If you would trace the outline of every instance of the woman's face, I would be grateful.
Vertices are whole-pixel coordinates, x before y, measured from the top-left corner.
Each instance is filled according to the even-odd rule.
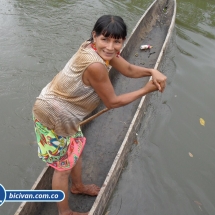
[[[102,35],[98,36],[97,37],[95,33],[94,32],[93,37],[97,51],[97,52],[103,60],[107,60],[109,61],[114,58],[121,49],[123,45],[124,40],[122,39],[117,39],[109,37],[106,37]]]

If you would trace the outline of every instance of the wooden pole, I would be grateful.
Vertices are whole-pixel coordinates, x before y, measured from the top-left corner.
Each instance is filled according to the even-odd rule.
[[[102,110],[90,117],[86,119],[79,124],[81,126],[89,122],[102,114],[108,111],[110,109],[106,108]]]

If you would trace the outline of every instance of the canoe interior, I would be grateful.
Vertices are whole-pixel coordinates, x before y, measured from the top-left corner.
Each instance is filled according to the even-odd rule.
[[[126,134],[130,124],[134,116],[140,101],[140,99],[124,107],[118,108],[105,113],[83,127],[83,132],[87,139],[87,143],[83,153],[83,180],[85,184],[93,183],[102,186]],[[142,21],[141,21],[128,39],[127,43],[121,54],[127,61],[136,65],[147,67],[154,68],[167,34],[172,18],[174,11],[174,0],[157,0],[158,4],[154,3]],[[110,72],[110,77],[117,95],[136,90],[142,87],[150,78],[131,79],[125,77],[112,68]],[[56,203],[27,203],[17,211],[16,215],[25,215],[30,213],[32,215],[48,215],[46,214],[58,215]],[[82,195],[75,195],[70,194],[69,199],[71,209],[75,211],[82,212],[90,211],[91,208],[96,198]],[[43,178],[36,189],[51,189],[51,179],[53,171],[48,167],[45,174],[43,174]],[[151,50],[144,51],[139,49],[141,44],[149,44],[153,46]],[[102,103],[95,112],[97,112],[105,107]],[[135,143],[135,139],[130,140],[130,146]],[[119,168],[116,178],[117,179],[121,171]],[[107,197],[106,202],[110,196],[109,194],[105,194]],[[138,132],[138,127],[135,127],[136,131]]]

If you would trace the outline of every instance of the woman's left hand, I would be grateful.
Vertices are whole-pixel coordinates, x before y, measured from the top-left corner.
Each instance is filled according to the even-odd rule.
[[[157,87],[160,92],[163,92],[165,88],[166,84],[167,77],[157,70],[153,69],[152,69],[151,73],[153,82]]]

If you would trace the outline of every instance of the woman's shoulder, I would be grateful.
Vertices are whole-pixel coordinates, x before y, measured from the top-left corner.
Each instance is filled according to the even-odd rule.
[[[89,46],[90,42],[91,41],[87,41],[83,42],[78,50],[69,61],[65,67],[64,70],[65,71],[69,70],[70,72],[71,70],[74,72],[80,71],[84,71],[88,66],[94,63],[97,63],[105,65],[104,62],[100,56]]]
[[[86,48],[90,45],[91,41],[87,40],[85,41],[81,44],[81,48]]]
[[[104,62],[103,60],[90,45],[91,42],[90,41],[86,41],[81,44],[80,48],[77,53],[77,57],[79,57],[86,61],[99,62],[103,63]]]

